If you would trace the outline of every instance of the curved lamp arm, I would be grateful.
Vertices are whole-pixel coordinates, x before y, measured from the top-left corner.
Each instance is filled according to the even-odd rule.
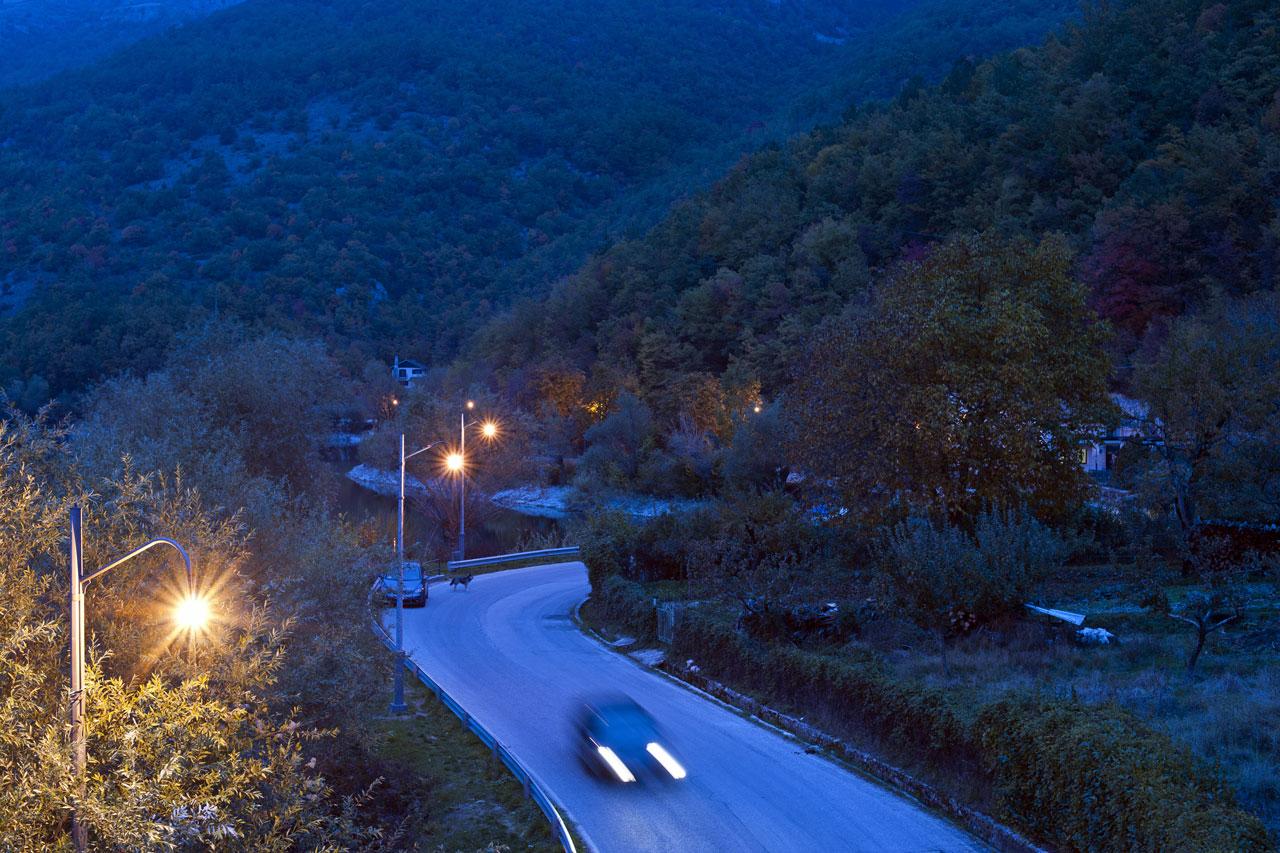
[[[81,578],[80,584],[82,589],[91,581],[157,545],[168,545],[177,550],[184,560],[189,587],[193,587],[194,581],[191,560],[186,550],[177,542],[171,539],[162,537],[152,540],[118,559]]]
[[[404,457],[406,460],[414,456],[429,450],[444,443],[444,441],[438,441],[432,442],[425,446],[408,454]]]

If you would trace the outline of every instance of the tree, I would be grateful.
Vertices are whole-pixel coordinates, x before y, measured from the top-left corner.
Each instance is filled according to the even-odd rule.
[[[204,509],[195,492],[144,477],[85,482],[62,431],[10,410],[0,422],[0,668],[0,747],[7,783],[0,786],[0,823],[7,843],[19,850],[55,849],[67,845],[68,807],[74,802],[95,843],[105,848],[202,850],[221,844],[264,850],[377,848],[377,832],[356,824],[354,799],[338,799],[307,755],[309,741],[325,734],[278,707],[278,686],[289,629],[254,604],[234,566],[249,531]],[[202,574],[221,594],[218,619],[187,654],[155,653],[174,642],[164,608],[156,604],[167,585],[159,556],[123,565],[90,597],[91,659],[87,674],[89,765],[83,798],[77,791],[65,738],[65,528],[68,505],[91,498],[97,511],[87,556],[95,565],[162,531],[180,536],[200,562]],[[103,607],[115,598],[133,606]]]
[[[1196,583],[1182,599],[1171,607],[1165,595],[1158,595],[1154,601],[1171,617],[1191,627],[1195,633],[1195,639],[1186,663],[1187,672],[1193,672],[1210,636],[1243,617],[1248,603],[1248,579],[1251,574],[1268,569],[1266,562],[1255,552],[1249,552],[1240,557],[1234,557],[1231,543],[1220,538],[1206,537],[1197,540],[1189,550],[1185,563]]]
[[[588,447],[582,466],[584,470],[595,473],[606,482],[619,485],[632,483],[639,472],[642,453],[649,449],[653,439],[653,417],[649,408],[638,398],[627,392],[618,397],[613,411],[603,420],[586,431],[585,437]]]
[[[1102,348],[1104,332],[1085,305],[1085,290],[1070,277],[1071,258],[1062,239],[1050,237],[1037,244],[984,235],[955,238],[919,262],[906,264],[877,286],[868,305],[853,305],[847,315],[824,325],[815,333],[797,371],[790,407],[794,414],[796,459],[821,483],[833,484],[845,506],[868,523],[916,512],[941,512],[952,518],[973,520],[981,508],[1027,506],[1038,514],[1060,515],[1079,504],[1086,482],[1078,458],[1079,448],[1111,414],[1106,389],[1108,362]]]
[[[829,580],[819,535],[792,499],[781,492],[741,496],[721,506],[701,523],[684,523],[680,532],[689,543],[685,560],[689,576],[701,580],[718,593],[730,596],[739,605],[739,626],[758,637],[776,639],[788,628],[787,602],[818,586],[814,579]],[[828,597],[836,591],[829,585],[820,592]]]
[[[744,415],[736,425],[731,443],[724,453],[723,474],[726,485],[733,489],[745,491],[755,490],[768,491],[780,490],[784,487],[788,471],[783,455],[786,444],[786,424],[781,401],[776,401],[760,411]]]
[[[1280,461],[1274,449],[1280,444],[1280,294],[1266,293],[1238,299],[1220,299],[1198,313],[1173,321],[1162,341],[1151,335],[1134,373],[1137,392],[1149,407],[1142,430],[1151,447],[1156,475],[1165,483],[1166,497],[1185,537],[1189,538],[1199,524],[1205,507],[1212,513],[1229,514],[1235,520],[1270,520],[1280,511]]]

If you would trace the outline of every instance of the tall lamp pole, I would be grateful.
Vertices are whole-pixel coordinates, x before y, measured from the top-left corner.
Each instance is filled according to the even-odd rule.
[[[460,417],[460,433],[459,452],[451,456],[449,467],[458,474],[460,495],[459,510],[459,531],[457,557],[458,561],[465,560],[465,523],[466,519],[465,504],[466,460],[466,436],[468,427],[476,424],[467,420],[467,412],[475,409],[475,401],[467,401],[465,408]],[[498,428],[496,423],[487,419],[481,424],[482,436],[491,441],[497,436]]]
[[[460,468],[458,477],[460,490],[459,517],[460,522],[458,546],[458,561],[465,560],[465,470]],[[459,448],[461,459],[465,461],[466,455],[466,411],[464,410],[460,416],[460,443]],[[468,401],[466,406],[467,410],[474,409],[474,402]]]
[[[407,459],[431,449],[442,443],[436,441],[406,455],[405,448],[405,436],[403,432],[400,437],[399,490],[398,503],[397,534],[396,542],[397,548],[398,583],[396,602],[396,625],[395,632],[397,661],[394,676],[394,690],[389,712],[393,714],[400,714],[407,711],[404,695],[404,671],[403,618],[404,580],[404,517],[406,468],[405,464]]]
[[[185,564],[189,595],[178,608],[177,615],[182,626],[193,630],[203,625],[208,615],[207,603],[195,596],[193,572],[189,555],[180,544],[169,538],[154,539],[120,558],[88,574],[84,572],[83,557],[82,515],[80,505],[73,505],[70,510],[70,535],[69,539],[70,565],[70,712],[73,770],[77,794],[71,817],[72,840],[77,853],[84,853],[87,849],[87,827],[79,820],[77,808],[85,793],[86,741],[84,722],[84,666],[85,656],[84,599],[88,583],[157,545],[167,545],[177,550]]]

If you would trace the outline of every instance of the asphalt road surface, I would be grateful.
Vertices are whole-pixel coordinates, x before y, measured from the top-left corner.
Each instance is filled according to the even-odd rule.
[[[590,589],[581,562],[479,575],[465,592],[434,584],[427,608],[405,610],[405,646],[420,666],[516,755],[555,800],[589,846],[600,853],[780,851],[958,851],[986,849],[960,829],[907,800],[804,750],[799,743],[747,720],[581,635],[569,615]],[[582,697],[615,691],[628,693],[655,717],[689,772],[686,780],[614,786],[588,775],[576,756],[570,721]]]

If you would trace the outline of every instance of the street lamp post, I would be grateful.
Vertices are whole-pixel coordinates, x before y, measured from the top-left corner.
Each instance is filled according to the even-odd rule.
[[[405,454],[405,436],[402,432],[400,440],[399,493],[398,501],[397,546],[398,583],[396,606],[396,649],[397,659],[394,677],[394,690],[389,712],[393,714],[400,714],[408,711],[404,698],[404,658],[405,654],[403,642],[404,556],[404,518],[406,466],[407,459],[431,449],[443,442],[433,442],[409,454]]]
[[[465,560],[465,471],[460,468],[458,477],[460,490],[459,521],[458,560]],[[461,459],[465,462],[466,446],[466,411],[464,410],[460,416],[460,441],[459,450]],[[468,400],[467,409],[474,409],[474,403]]]
[[[460,416],[460,436],[459,451],[456,457],[457,463],[456,471],[459,477],[460,500],[459,507],[459,533],[457,555],[458,561],[465,560],[465,486],[466,434],[468,426],[472,426],[475,422],[467,423],[467,412],[475,409],[475,401],[467,401],[465,409]],[[497,430],[496,424],[491,421],[485,421],[482,425],[482,433],[485,438],[491,440],[496,436]]]
[[[69,539],[70,565],[70,712],[73,770],[78,799],[72,811],[71,822],[72,840],[77,853],[87,851],[87,828],[79,819],[76,809],[85,792],[86,740],[84,725],[84,664],[85,658],[84,597],[89,582],[157,545],[169,545],[183,557],[187,576],[188,598],[179,606],[178,615],[184,622],[184,626],[193,629],[202,624],[207,616],[207,605],[195,596],[193,575],[190,557],[182,546],[172,539],[157,538],[89,574],[84,573],[83,558],[82,515],[80,506],[74,504],[70,511],[70,535]]]

